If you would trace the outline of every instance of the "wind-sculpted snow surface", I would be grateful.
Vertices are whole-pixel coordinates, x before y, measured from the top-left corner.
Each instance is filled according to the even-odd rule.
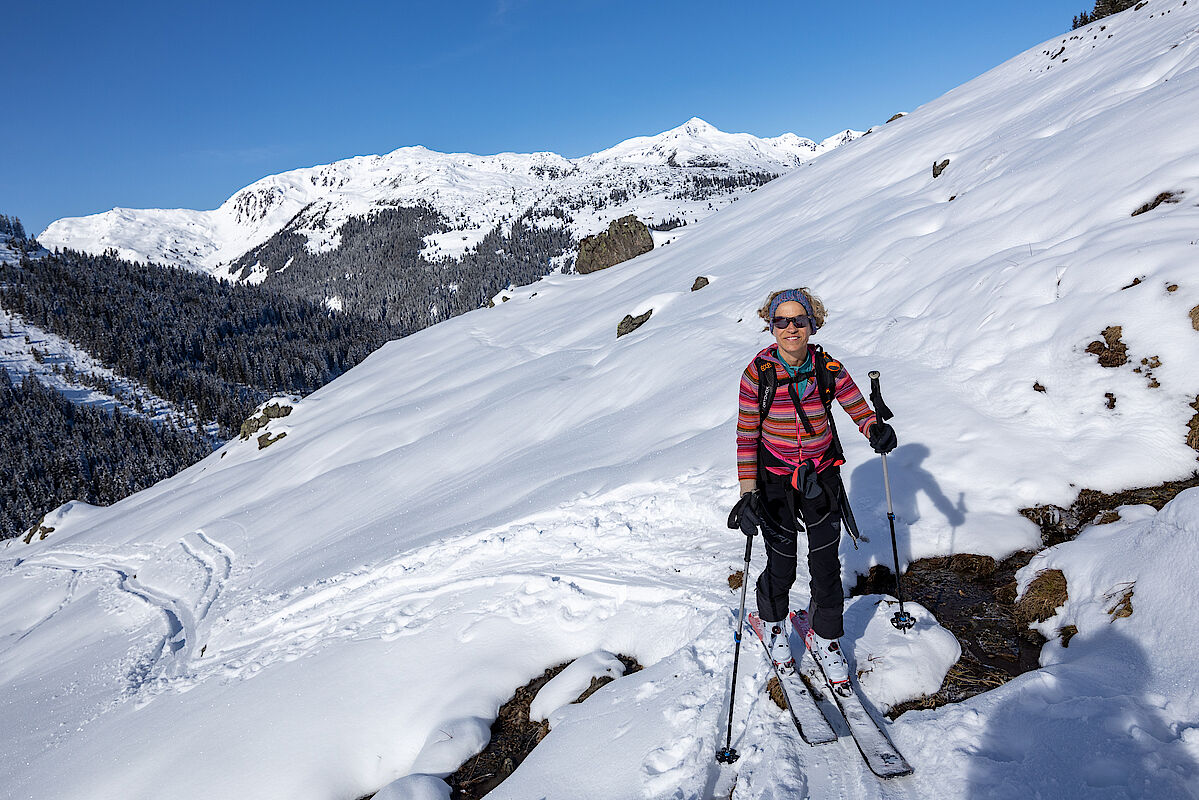
[[[743,540],[723,527],[736,491],[733,424],[738,374],[767,341],[753,312],[772,288],[811,285],[831,310],[816,338],[859,380],[879,368],[901,446],[889,458],[902,559],[962,552],[1000,555],[1039,544],[1039,532],[1016,511],[1036,503],[1070,504],[1079,487],[1112,490],[1190,474],[1196,453],[1185,445],[1199,344],[1187,313],[1199,303],[1193,264],[1199,249],[1199,142],[1191,133],[1199,96],[1199,4],[1154,1],[1028,51],[959,89],[764,187],[672,244],[602,274],[549,277],[494,308],[469,313],[388,345],[275,421],[289,434],[261,451],[254,440],[233,442],[177,476],[106,509],[68,508],[45,539],[0,548],[0,719],[0,779],[12,798],[358,798],[406,776],[446,774],[478,747],[501,702],[548,666],[600,650],[631,655],[646,667],[575,705],[496,792],[496,798],[1069,797],[1196,797],[1199,697],[1191,665],[1199,603],[1188,590],[1199,563],[1199,494],[1186,492],[1157,514],[1141,509],[1040,556],[1028,569],[1061,568],[1070,596],[1049,627],[1043,668],[954,707],[905,714],[887,728],[916,774],[883,784],[867,772],[850,741],[810,749],[760,690],[768,665],[744,651],[732,743],[744,755],[733,767],[718,768],[737,598],[725,580],[741,564]],[[880,468],[864,439],[843,425],[849,490],[868,544],[842,548],[847,576],[891,559]],[[1105,369],[1086,346],[1117,325],[1133,363]],[[948,641],[915,657],[883,646],[906,669],[943,667]],[[847,643],[870,644],[870,614],[849,614]],[[652,308],[650,322],[617,341],[616,323]],[[1134,217],[1131,212],[1168,190],[1181,198]],[[1131,616],[1107,613],[1132,585]],[[896,703],[899,688],[883,681],[876,703]],[[1078,628],[1066,649],[1056,636],[1068,624]],[[1154,356],[1153,380],[1132,369]],[[793,601],[807,604],[802,574]]]

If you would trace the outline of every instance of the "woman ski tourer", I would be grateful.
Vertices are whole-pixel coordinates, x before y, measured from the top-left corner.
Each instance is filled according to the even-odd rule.
[[[761,531],[769,559],[756,584],[757,609],[769,637],[769,650],[777,668],[787,672],[795,667],[788,640],[790,590],[795,580],[799,551],[805,549],[810,576],[810,628],[805,642],[835,689],[848,688],[848,665],[837,642],[843,634],[843,592],[838,548],[842,521],[853,524],[839,470],[844,461],[831,412],[831,401],[836,399],[877,453],[889,453],[898,443],[893,429],[875,414],[844,367],[808,340],[826,321],[823,303],[807,287],[774,292],[759,311],[776,342],[754,356],[740,377],[737,422],[737,465],[741,496],[729,519],[748,536]]]

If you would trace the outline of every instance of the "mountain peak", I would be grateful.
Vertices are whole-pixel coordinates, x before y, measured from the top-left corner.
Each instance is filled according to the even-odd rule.
[[[240,190],[214,211],[115,209],[100,215],[55,221],[40,236],[45,244],[97,253],[114,246],[126,257],[224,274],[221,270],[289,225],[301,226],[313,253],[337,246],[336,230],[350,217],[365,217],[378,207],[430,203],[452,223],[453,231],[428,246],[440,257],[459,257],[502,220],[510,220],[540,204],[554,205],[546,191],[574,209],[571,234],[579,238],[600,231],[610,222],[606,208],[613,196],[635,199],[624,211],[662,220],[677,217],[694,221],[748,191],[749,184],[732,184],[716,192],[694,189],[686,170],[706,170],[709,178],[753,174],[756,182],[780,175],[830,148],[792,134],[765,139],[746,133],[726,133],[697,116],[656,135],[632,138],[593,155],[570,159],[551,153],[478,155],[441,153],[416,144],[382,155],[361,156],[265,177]],[[309,208],[312,224],[305,228],[296,215]]]
[[[682,125],[666,132],[668,134],[680,133],[692,136],[706,135],[712,133],[724,133],[717,128],[699,117],[692,117]]]

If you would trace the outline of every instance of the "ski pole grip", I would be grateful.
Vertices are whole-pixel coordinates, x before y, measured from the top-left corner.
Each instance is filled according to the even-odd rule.
[[[879,371],[875,370],[868,373],[871,383],[871,389],[870,393],[871,403],[874,407],[876,414],[880,420],[885,422],[894,416],[893,412],[889,409],[883,400],[881,395],[880,380],[881,375]]]
[[[747,535],[746,538],[746,546],[745,550],[744,561],[747,565],[750,563],[752,550],[753,536]]]

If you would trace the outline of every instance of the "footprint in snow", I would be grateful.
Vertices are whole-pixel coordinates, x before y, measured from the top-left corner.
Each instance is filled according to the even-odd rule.
[[[702,743],[698,737],[691,735],[683,735],[669,745],[652,750],[643,762],[644,786],[649,796],[668,792],[678,787],[682,781],[682,772],[688,769],[688,765],[696,763]]]

